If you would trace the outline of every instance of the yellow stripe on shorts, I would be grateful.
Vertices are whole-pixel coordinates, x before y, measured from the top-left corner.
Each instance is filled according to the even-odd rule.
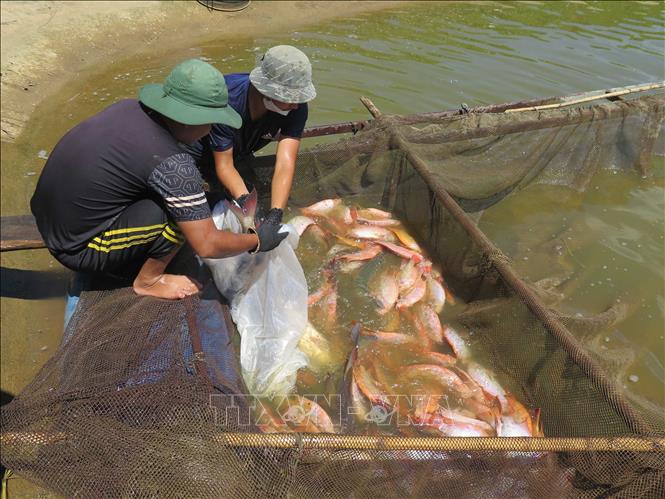
[[[123,234],[136,232],[147,231],[157,229],[162,229],[169,224],[167,223],[161,223],[163,224],[150,225],[152,226],[137,227],[109,230],[111,231],[106,231],[101,235],[106,236],[111,236],[119,234]]]
[[[90,242],[87,246],[98,251],[105,252],[107,253],[111,251],[124,249],[138,245],[143,244],[150,243],[157,239],[160,235],[156,235],[149,238],[133,241],[129,243],[112,246],[100,246],[92,242]]]
[[[175,226],[168,224],[164,229],[162,235],[169,240],[175,242],[171,237],[176,239],[178,243],[182,244],[184,242],[184,238],[180,230]]]
[[[145,234],[141,234],[132,236],[122,237],[111,239],[102,239],[98,237],[93,238],[93,241],[99,244],[109,245],[114,244],[123,243],[140,239],[144,239],[153,236],[158,236],[163,232],[160,230],[159,230]]]
[[[161,234],[163,237],[172,242],[176,244],[181,244],[181,241],[176,237],[171,236],[165,229]]]

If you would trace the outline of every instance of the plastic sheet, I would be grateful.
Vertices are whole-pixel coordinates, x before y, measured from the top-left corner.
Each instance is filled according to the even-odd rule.
[[[306,365],[306,359],[297,347],[307,323],[307,285],[304,273],[295,253],[299,240],[297,232],[288,225],[283,225],[281,230],[289,233],[286,239],[272,251],[255,254],[246,253],[232,257],[217,259],[204,259],[211,271],[217,288],[230,303],[232,317],[242,338],[240,360],[245,383],[252,394],[262,396],[283,395],[289,393],[295,385],[296,371]],[[225,202],[220,202],[213,209],[213,219],[218,229],[242,232],[241,223]]]

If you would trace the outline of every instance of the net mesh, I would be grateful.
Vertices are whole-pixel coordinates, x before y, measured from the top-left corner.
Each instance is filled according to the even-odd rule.
[[[356,136],[302,151],[290,201],[297,207],[327,198],[342,198],[350,204],[381,206],[399,218],[443,270],[446,283],[459,302],[445,320],[462,331],[474,331],[470,343],[481,363],[504,379],[512,392],[529,407],[540,407],[545,438],[453,438],[345,430],[346,435],[264,434],[253,423],[254,402],[246,394],[238,362],[238,340],[226,306],[207,275],[197,276],[207,284],[201,296],[175,302],[135,296],[129,288],[85,291],[60,348],[23,392],[2,410],[2,464],[30,480],[64,496],[311,497],[665,497],[665,421],[661,412],[634,408],[575,339],[589,329],[601,329],[622,319],[620,306],[596,317],[569,317],[547,306],[547,287],[522,280],[506,257],[473,223],[485,209],[532,183],[556,184],[583,191],[597,170],[609,168],[650,175],[654,151],[662,149],[663,94],[651,94],[644,97],[573,108],[513,113],[466,115],[419,122],[417,118],[383,116]],[[252,181],[267,196],[273,158],[256,158]]]

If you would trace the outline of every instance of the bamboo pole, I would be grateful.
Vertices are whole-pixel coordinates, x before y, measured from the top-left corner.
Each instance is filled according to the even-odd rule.
[[[410,437],[342,435],[334,434],[278,434],[220,433],[213,436],[215,442],[225,445],[243,447],[267,447],[284,448],[299,447],[317,449],[328,449],[387,450],[398,451],[408,450],[431,451],[470,451],[543,452],[599,452],[603,451],[640,452],[665,452],[665,438],[619,437],[613,438],[593,437],[589,438],[575,437]]]
[[[491,113],[495,114],[500,113],[544,109],[551,107],[561,107],[581,102],[589,101],[665,87],[665,81],[658,82],[579,93],[568,96],[557,96],[482,106],[469,107],[468,112],[474,114]],[[303,138],[314,137],[344,133],[355,133],[366,127],[369,122],[365,120],[349,121],[324,125],[314,125],[303,130]],[[450,110],[440,111],[401,116],[398,121],[402,124],[413,124],[421,122],[432,121],[468,113],[462,109],[452,109]]]
[[[556,452],[579,451],[588,452],[611,451],[655,452],[665,452],[665,438],[646,439],[642,438],[552,438],[524,437],[408,437],[381,437],[323,434],[304,434],[298,435],[260,434],[259,442],[255,442],[252,435],[239,433],[224,433],[221,440],[228,445],[252,446],[258,444],[262,446],[288,447],[295,446],[299,443],[306,448],[385,450],[493,451],[536,452]]]
[[[650,426],[631,406],[607,378],[601,369],[560,321],[554,316],[508,263],[509,259],[497,248],[467,215],[453,198],[436,180],[426,162],[415,154],[399,130],[389,122],[387,127],[394,145],[405,153],[407,159],[433,192],[440,203],[448,210],[480,248],[502,277],[512,288],[532,312],[558,341],[572,359],[602,392],[612,407],[634,433],[646,435],[653,434]],[[361,97],[361,101],[376,119],[383,115],[367,97]]]
[[[565,100],[562,102],[544,105],[531,106],[512,109],[507,109],[503,112],[508,113],[558,108],[560,107],[569,106],[600,99],[605,99],[613,97],[661,88],[665,87],[665,81],[648,84],[626,87],[620,89],[594,95],[579,98],[571,100]]]
[[[654,452],[661,453],[665,452],[665,438],[661,437],[650,438],[646,437],[413,437],[294,433],[264,433],[218,432],[210,434],[210,440],[216,444],[235,447],[259,448],[263,447],[282,448],[300,448],[340,450],[344,449],[401,451],[406,450],[429,451],[485,451],[528,452]],[[7,450],[12,446],[65,444],[69,440],[75,440],[77,436],[62,432],[1,432],[0,443]]]
[[[406,136],[412,144],[426,144],[448,142],[482,138],[490,136],[502,136],[511,134],[545,129],[588,122],[599,119],[626,118],[624,117],[645,111],[640,107],[617,104],[617,105],[603,107],[601,112],[593,108],[585,108],[577,109],[572,113],[564,111],[552,113],[544,117],[535,113],[531,116],[522,116],[521,119],[492,126],[472,126],[466,129],[440,130],[431,133],[415,131]],[[657,106],[653,113],[658,117],[662,118],[665,99],[660,99],[652,102]],[[395,123],[402,124],[402,120],[397,118]]]
[[[620,87],[597,91],[572,94],[568,96],[553,96],[545,98],[517,101],[506,103],[471,107],[467,111],[460,109],[433,112],[402,116],[399,120],[400,124],[414,124],[424,122],[430,122],[470,113],[480,114],[481,113],[503,113],[507,111],[521,108],[526,109],[543,105],[556,104],[564,102],[571,102],[577,99],[588,97],[592,93],[600,98],[607,98],[608,95],[616,91],[627,89],[631,89],[630,94],[641,90],[645,87],[656,84],[661,84],[659,81],[654,83],[642,84],[626,87]]]

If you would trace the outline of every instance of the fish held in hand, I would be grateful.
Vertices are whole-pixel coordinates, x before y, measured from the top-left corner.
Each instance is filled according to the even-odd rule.
[[[258,195],[256,189],[253,189],[247,196],[241,207],[236,200],[229,201],[225,199],[224,204],[237,216],[244,230],[246,231],[250,228],[256,228],[255,218],[258,201]]]

